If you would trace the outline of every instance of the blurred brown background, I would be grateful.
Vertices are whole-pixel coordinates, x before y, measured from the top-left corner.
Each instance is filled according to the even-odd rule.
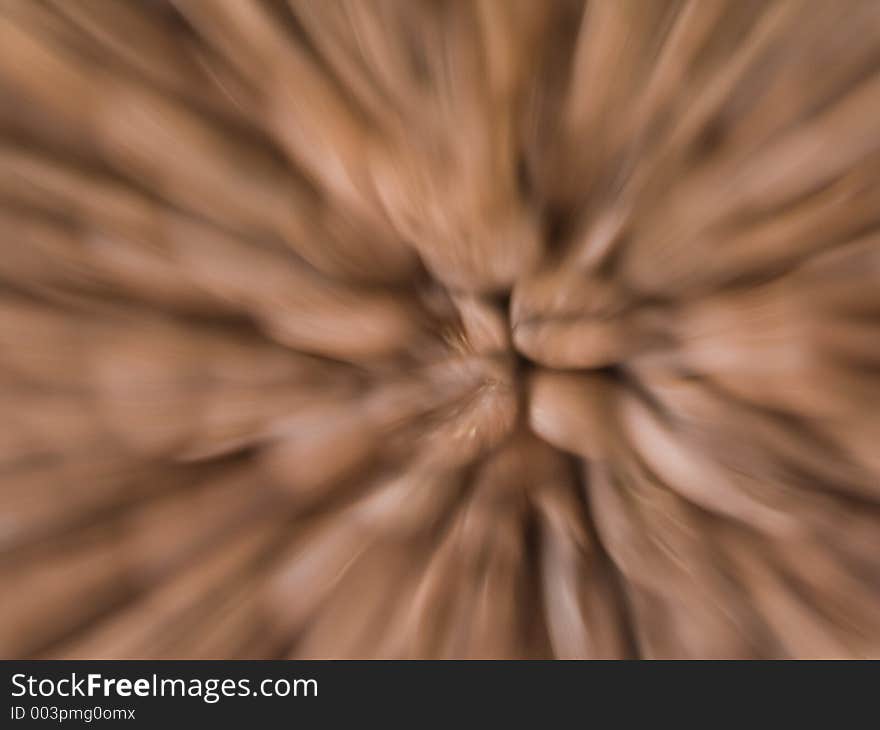
[[[880,657],[880,4],[871,0],[467,0],[0,0],[0,656],[116,658],[448,658],[827,658]]]

